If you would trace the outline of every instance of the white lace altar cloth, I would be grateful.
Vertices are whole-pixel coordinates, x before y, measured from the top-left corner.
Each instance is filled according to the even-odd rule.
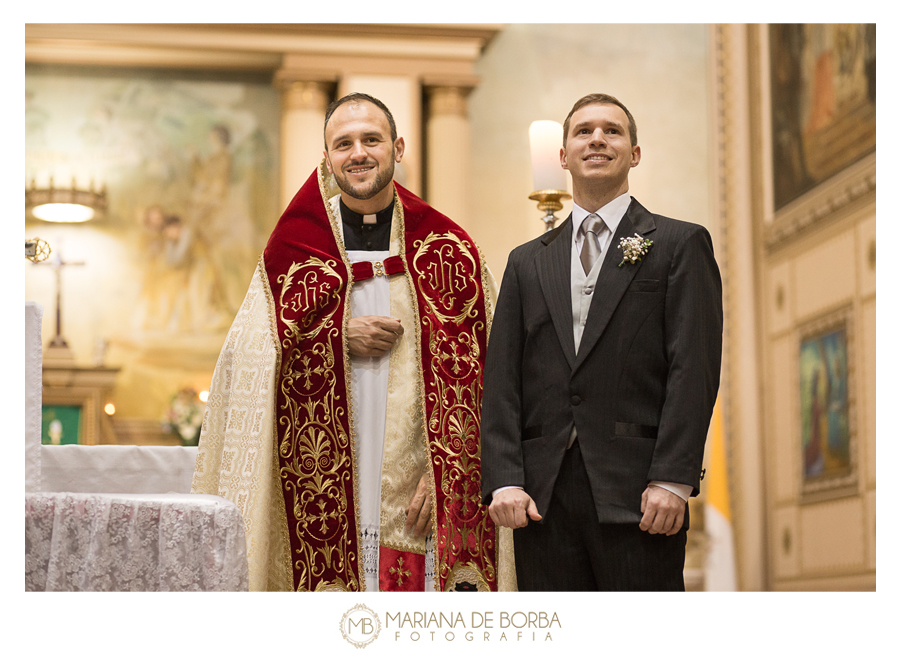
[[[244,529],[241,515],[234,503],[218,496],[193,494],[136,494],[34,493],[25,495],[25,591],[248,591],[248,573]]]

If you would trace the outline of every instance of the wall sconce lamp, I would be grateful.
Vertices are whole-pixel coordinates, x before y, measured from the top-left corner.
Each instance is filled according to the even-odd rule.
[[[546,214],[541,218],[545,223],[545,232],[552,231],[557,220],[555,213],[563,208],[562,201],[573,198],[567,193],[566,175],[560,164],[559,151],[562,145],[562,125],[557,122],[541,120],[533,122],[529,129],[532,163],[534,191],[528,198],[538,202],[538,210]]]

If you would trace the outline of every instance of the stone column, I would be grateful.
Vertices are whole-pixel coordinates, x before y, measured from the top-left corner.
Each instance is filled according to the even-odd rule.
[[[324,150],[323,129],[325,111],[332,98],[333,83],[320,81],[288,80],[283,79],[278,82],[282,92],[281,150],[281,178],[280,192],[281,208],[284,209],[322,159]]]
[[[755,256],[754,208],[761,195],[753,190],[753,153],[761,144],[754,144],[751,91],[752,86],[749,35],[757,27],[742,25],[710,25],[710,66],[715,86],[710,94],[712,127],[714,131],[715,174],[712,178],[714,216],[712,230],[724,287],[725,322],[722,382],[719,391],[724,423],[732,518],[739,589],[753,591],[769,589],[771,585],[766,574],[775,549],[766,545],[767,535],[774,527],[765,514],[767,477],[763,439],[765,428],[771,421],[760,414],[763,409],[761,372],[764,337],[757,334],[761,327],[759,300],[760,265]]]
[[[469,208],[470,126],[467,114],[467,96],[472,87],[454,86],[427,86],[428,110],[426,128],[426,141],[427,201],[436,209],[452,219],[465,229],[469,230],[470,212]]]

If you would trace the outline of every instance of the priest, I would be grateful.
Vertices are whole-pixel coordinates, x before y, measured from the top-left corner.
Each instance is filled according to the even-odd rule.
[[[483,366],[495,294],[494,282],[475,243],[460,227],[393,181],[394,165],[402,160],[405,144],[386,105],[369,95],[354,93],[333,102],[325,114],[325,159],[292,200],[269,239],[214,371],[191,492],[214,494],[234,500],[242,512],[246,531],[251,590],[448,591],[514,589],[509,529],[496,528],[480,502],[480,416]]]

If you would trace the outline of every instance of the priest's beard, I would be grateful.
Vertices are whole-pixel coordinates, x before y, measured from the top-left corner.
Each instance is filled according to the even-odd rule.
[[[336,183],[342,191],[351,197],[360,200],[368,200],[380,193],[392,180],[394,173],[394,165],[396,150],[392,149],[391,157],[389,161],[389,168],[382,168],[379,166],[375,180],[368,184],[353,185],[343,173],[333,168],[333,176]]]

